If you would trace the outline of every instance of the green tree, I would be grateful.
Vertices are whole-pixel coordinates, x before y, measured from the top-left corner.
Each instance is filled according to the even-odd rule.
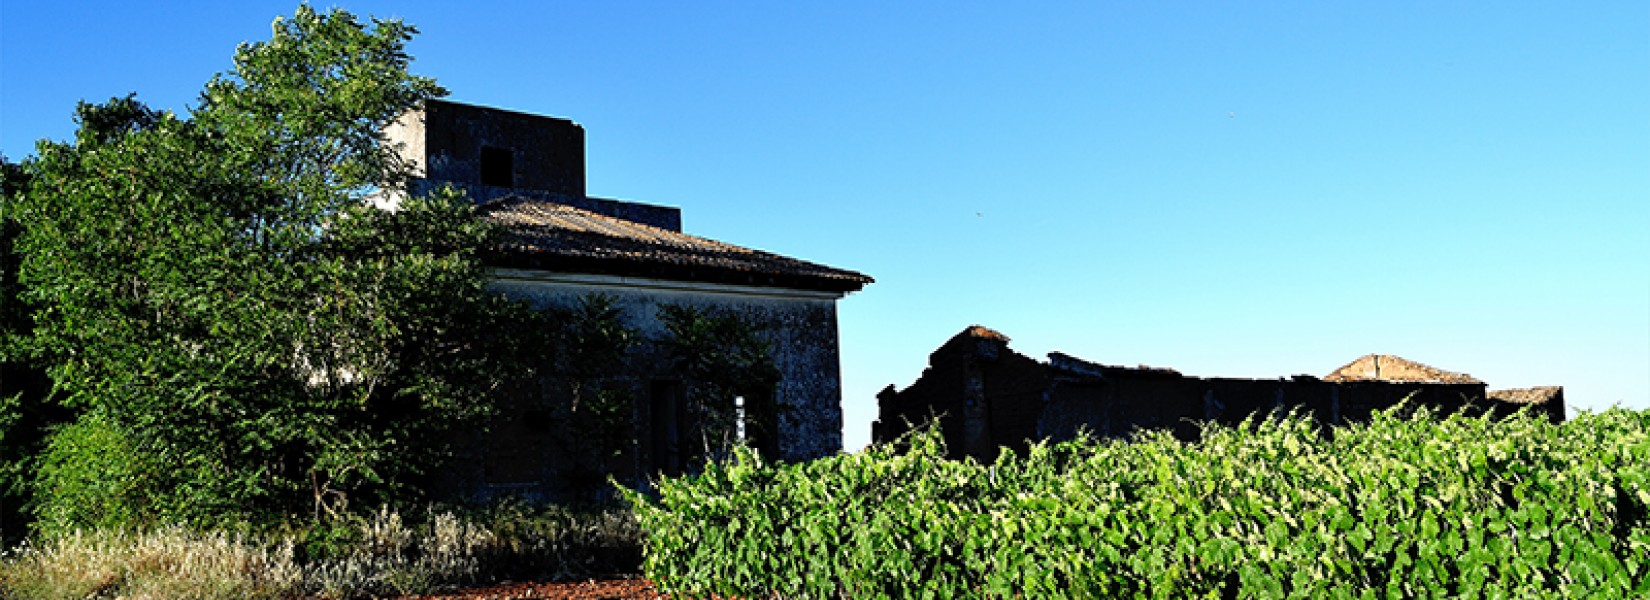
[[[15,219],[14,205],[28,185],[29,177],[26,165],[9,162],[0,154],[0,548],[17,542],[25,532],[26,515],[24,511],[31,496],[28,484],[48,426],[65,418],[61,411],[46,403],[45,399],[49,384],[38,364],[26,353],[24,344],[31,329],[26,308],[19,299],[21,288],[18,281],[19,256],[15,251],[15,241],[21,229]]]
[[[405,43],[416,30],[396,20],[363,22],[340,9],[321,13],[301,5],[291,19],[276,19],[272,39],[239,47],[231,71],[212,78],[188,118],[149,109],[131,97],[77,108],[78,133],[72,143],[39,143],[29,186],[16,203],[23,298],[33,306],[31,349],[45,360],[62,403],[77,415],[77,424],[50,440],[37,484],[45,527],[158,519],[198,522],[249,521],[343,511],[351,499],[385,500],[417,493],[410,484],[442,458],[444,433],[484,417],[491,383],[522,366],[504,361],[530,355],[501,323],[534,318],[525,308],[485,292],[478,254],[492,234],[456,192],[406,199],[395,212],[372,207],[375,195],[403,190],[408,169],[380,139],[381,127],[420,101],[445,93],[432,80],[409,74]],[[76,500],[101,495],[76,492],[84,481],[119,489],[124,501],[114,508]],[[105,446],[130,455],[130,461],[111,461],[87,450]]]

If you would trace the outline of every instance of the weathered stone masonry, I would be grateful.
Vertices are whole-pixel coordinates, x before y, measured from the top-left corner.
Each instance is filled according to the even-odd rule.
[[[477,203],[513,196],[537,199],[673,231],[681,231],[680,209],[628,201],[591,197],[586,194],[584,128],[570,120],[439,100],[427,100],[424,106],[401,117],[384,131],[387,142],[401,146],[403,156],[413,161],[412,193],[421,194],[434,187],[448,185],[462,190]]]
[[[1412,403],[1447,411],[1488,411],[1501,415],[1525,407],[1556,422],[1564,419],[1562,387],[1487,392],[1484,382],[1395,357],[1372,355],[1358,359],[1322,379],[1302,375],[1276,380],[1189,377],[1169,369],[1103,365],[1056,352],[1042,362],[1010,350],[1006,335],[975,325],[953,337],[930,355],[930,365],[914,384],[901,391],[890,385],[878,394],[879,418],[873,424],[872,441],[886,442],[935,417],[952,456],[991,460],[1001,447],[1024,449],[1030,441],[1071,439],[1080,429],[1104,437],[1123,437],[1141,429],[1165,429],[1186,440],[1197,439],[1199,422],[1235,424],[1249,417],[1296,410],[1327,426],[1365,420],[1376,410],[1391,407],[1408,397]]]
[[[778,459],[799,460],[829,455],[841,450],[842,416],[835,297],[829,294],[702,285],[682,285],[664,281],[649,282],[596,277],[559,277],[531,271],[507,269],[498,271],[490,288],[509,296],[524,299],[541,308],[572,309],[588,294],[604,294],[614,299],[623,313],[622,320],[646,340],[664,336],[658,308],[667,304],[734,312],[763,325],[760,335],[769,343],[775,363],[782,376],[773,400],[778,408]],[[632,361],[638,383],[671,377],[656,349],[644,345]],[[643,434],[649,420],[646,406],[638,406],[638,433]],[[647,454],[646,435],[638,435]],[[638,390],[639,397],[645,397],[645,390]]]

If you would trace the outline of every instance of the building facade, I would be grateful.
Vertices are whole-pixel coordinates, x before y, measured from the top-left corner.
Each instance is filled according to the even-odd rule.
[[[775,459],[799,461],[840,452],[842,421],[836,302],[873,281],[863,274],[682,233],[679,208],[593,197],[585,194],[583,128],[568,120],[434,100],[398,120],[385,134],[414,168],[413,193],[445,185],[461,189],[478,202],[478,215],[503,227],[506,242],[491,262],[492,290],[544,310],[572,314],[597,297],[614,309],[638,341],[624,357],[618,375],[605,379],[606,390],[630,401],[630,445],[602,457],[590,454],[584,435],[559,418],[577,398],[564,381],[517,382],[499,397],[499,413],[489,430],[461,441],[457,465],[441,487],[473,496],[513,495],[558,498],[580,488],[605,489],[606,475],[642,484],[651,473],[680,471],[699,458],[686,449],[706,433],[690,413],[696,382],[682,376],[658,342],[666,335],[663,313],[670,306],[739,319],[764,343],[778,376],[770,387],[725,400],[738,406],[742,432],[763,436],[760,446]]]

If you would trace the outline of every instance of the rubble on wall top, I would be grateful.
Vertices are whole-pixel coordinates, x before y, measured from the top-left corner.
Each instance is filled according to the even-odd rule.
[[[1104,379],[1104,371],[1105,365],[1098,364],[1057,351],[1048,353],[1048,365],[1055,369],[1069,373],[1097,379]]]
[[[968,337],[993,340],[1007,343],[1011,340],[1007,336],[995,330],[977,324],[969,326],[961,334]]]
[[[1489,399],[1513,404],[1544,404],[1558,397],[1562,396],[1563,388],[1559,386],[1543,386],[1524,389],[1493,390],[1486,393]]]

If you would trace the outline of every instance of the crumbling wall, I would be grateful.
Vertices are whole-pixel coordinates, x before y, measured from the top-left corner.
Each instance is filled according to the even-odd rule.
[[[1563,388],[1558,386],[1544,386],[1524,389],[1495,390],[1488,392],[1488,409],[1499,415],[1511,414],[1520,410],[1528,410],[1537,415],[1543,416],[1554,422],[1562,422],[1566,417],[1566,409]]]
[[[923,377],[902,393],[889,386],[879,396],[879,419],[873,423],[873,438],[881,441],[892,440],[937,418],[951,458],[971,457],[980,461],[993,461],[1002,446],[1021,448],[1038,437],[1037,424],[1043,412],[1049,380],[1047,371],[1039,362],[1007,348],[1008,338],[988,329],[975,326],[953,337],[932,353]]]
[[[963,414],[966,381],[969,375],[965,357],[970,350],[960,349],[949,343],[930,354],[929,364],[920,378],[903,392],[896,392],[892,384],[879,393],[879,417],[873,424],[873,438],[877,441],[892,441],[916,428],[937,420],[943,439],[957,441],[949,445],[948,450],[954,459],[965,455],[964,445]]]
[[[1508,414],[1525,406],[1557,422],[1563,420],[1562,388],[1543,388],[1487,393],[1484,383],[1458,373],[1447,382],[1352,379],[1330,382],[1309,376],[1271,380],[1189,377],[1168,369],[1101,365],[1054,352],[1047,363],[1036,361],[1007,348],[1008,337],[976,325],[957,335],[930,356],[930,365],[918,380],[903,391],[890,386],[879,393],[879,420],[873,425],[873,441],[885,442],[908,430],[902,422],[922,423],[925,419],[911,418],[934,412],[952,416],[942,418],[942,432],[954,455],[988,459],[996,454],[986,447],[1024,448],[1031,439],[1071,439],[1081,431],[1104,437],[1125,437],[1141,430],[1167,430],[1182,440],[1197,440],[1203,421],[1235,426],[1246,419],[1296,413],[1328,426],[1368,420],[1373,412],[1405,402],[1446,412]],[[969,414],[987,414],[986,427],[969,427]]]
[[[1038,425],[1045,407],[1050,373],[1038,361],[1007,349],[1005,339],[996,362],[990,365],[989,375],[983,380],[991,437],[972,453],[984,461],[995,460],[999,447],[1005,446],[1022,450],[1030,443],[1040,438]]]

